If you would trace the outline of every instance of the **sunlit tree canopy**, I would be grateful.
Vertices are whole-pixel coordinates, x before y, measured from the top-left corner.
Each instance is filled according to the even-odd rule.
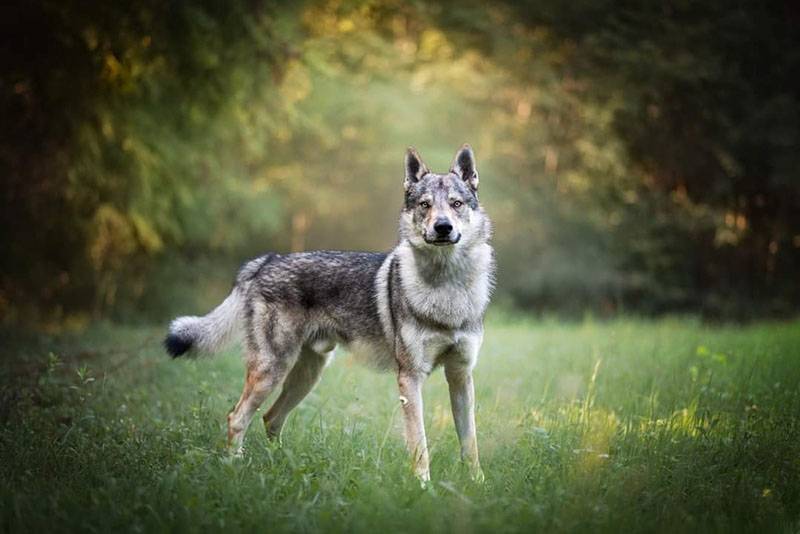
[[[580,313],[695,311],[728,316],[792,312],[800,301],[800,187],[798,183],[800,122],[798,13],[787,4],[559,2],[268,2],[191,0],[184,2],[21,2],[3,8],[0,86],[2,192],[0,198],[0,318],[11,321],[141,313],[164,316],[179,303],[208,301],[188,290],[202,280],[214,289],[229,285],[235,264],[260,252],[326,248],[384,250],[393,246],[402,195],[402,156],[407,145],[415,145],[432,168],[446,170],[457,147],[468,141],[475,149],[481,174],[481,199],[494,221],[499,270],[498,300],[527,309]]]

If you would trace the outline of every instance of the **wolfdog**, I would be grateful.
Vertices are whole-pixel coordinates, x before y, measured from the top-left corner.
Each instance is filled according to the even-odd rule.
[[[462,459],[469,465],[473,479],[483,480],[476,439],[473,374],[483,336],[483,319],[493,285],[494,255],[489,244],[491,225],[477,198],[479,179],[473,150],[466,144],[457,153],[448,174],[430,172],[415,149],[409,148],[405,157],[405,200],[400,216],[398,245],[389,253],[317,251],[287,254],[266,254],[242,265],[231,293],[218,307],[203,317],[179,317],[172,322],[164,345],[171,356],[219,351],[237,332],[243,333],[246,356],[246,378],[242,395],[228,416],[228,446],[233,454],[241,454],[244,435],[255,413],[272,391],[282,384],[281,393],[263,417],[268,437],[277,439],[290,411],[313,389],[338,343],[377,367],[396,371],[404,419],[406,444],[412,459],[413,471],[423,484],[431,478],[423,417],[422,382],[437,366],[444,367]]]

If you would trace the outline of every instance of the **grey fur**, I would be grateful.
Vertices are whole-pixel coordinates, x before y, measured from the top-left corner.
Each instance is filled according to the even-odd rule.
[[[256,409],[274,388],[283,383],[283,392],[264,418],[269,436],[278,436],[288,413],[312,389],[337,344],[346,345],[360,359],[378,368],[396,370],[406,421],[406,435],[416,474],[424,481],[429,478],[428,458],[422,422],[421,382],[438,366],[444,366],[450,386],[454,417],[464,456],[476,477],[481,477],[475,438],[472,374],[483,335],[482,321],[493,283],[494,261],[490,244],[490,223],[477,199],[478,180],[473,151],[466,144],[457,154],[449,174],[430,173],[414,148],[406,153],[405,202],[400,218],[399,244],[389,253],[319,251],[290,254],[268,254],[243,264],[232,291],[221,305],[204,317],[182,317],[172,321],[166,344],[171,354],[214,352],[242,331],[247,354],[247,378],[243,395],[229,416],[229,443],[235,452],[241,450],[243,436]]]

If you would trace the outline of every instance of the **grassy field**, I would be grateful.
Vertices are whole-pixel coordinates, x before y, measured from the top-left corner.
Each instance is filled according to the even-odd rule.
[[[282,445],[267,442],[258,416],[247,435],[245,457],[234,461],[224,455],[225,416],[242,389],[243,367],[234,351],[203,361],[170,361],[159,348],[161,331],[151,328],[96,327],[79,336],[31,337],[7,331],[1,335],[0,531],[348,531],[388,532],[649,531],[798,531],[800,527],[800,322],[712,327],[690,320],[585,322],[572,324],[491,317],[476,372],[478,433],[486,482],[473,484],[460,462],[443,375],[435,372],[425,387],[426,420],[432,457],[432,484],[424,490],[414,478],[401,440],[399,404],[393,376],[362,369],[341,353],[326,371],[319,387],[289,418]]]

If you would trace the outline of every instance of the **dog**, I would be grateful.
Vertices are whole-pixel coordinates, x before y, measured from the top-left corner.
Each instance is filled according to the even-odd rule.
[[[473,371],[483,339],[483,318],[493,289],[495,256],[490,245],[491,224],[478,199],[479,178],[474,154],[469,144],[460,147],[447,174],[431,173],[413,146],[405,155],[404,201],[399,222],[399,242],[390,253],[322,251],[264,255],[242,265],[231,293],[218,307],[203,317],[180,317],[171,322],[164,346],[171,356],[215,352],[225,346],[237,333],[243,333],[246,356],[246,379],[242,395],[228,416],[228,446],[233,454],[241,454],[244,435],[255,413],[271,392],[282,386],[280,394],[263,417],[268,437],[278,439],[287,416],[315,386],[339,343],[375,367],[395,370],[404,417],[406,445],[412,458],[413,472],[424,484],[431,479],[423,415],[422,383],[438,367],[444,367],[462,458],[469,466],[472,479],[483,480],[476,437]]]

